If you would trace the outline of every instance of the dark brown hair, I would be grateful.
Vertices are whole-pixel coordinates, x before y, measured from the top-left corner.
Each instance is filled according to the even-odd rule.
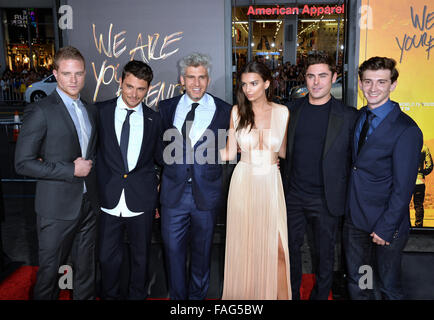
[[[150,66],[142,61],[134,60],[132,60],[127,63],[124,67],[122,73],[122,79],[123,81],[127,73],[129,73],[135,76],[136,78],[147,81],[147,83],[149,86],[153,78],[153,72]]]
[[[273,99],[273,81],[271,72],[269,68],[264,64],[260,62],[255,61],[251,61],[244,66],[240,72],[238,77],[237,94],[237,100],[239,119],[237,129],[247,128],[250,124],[250,128],[253,128],[255,124],[254,117],[254,113],[252,109],[251,103],[246,97],[243,91],[241,82],[241,78],[242,74],[249,73],[256,73],[260,75],[264,82],[268,80],[271,83],[266,91],[266,95],[267,101],[271,102]]]
[[[316,52],[309,55],[308,55],[305,67],[305,74],[309,66],[317,64],[324,64],[328,65],[329,69],[332,73],[332,75],[337,72],[336,71],[336,65],[334,60],[331,56],[326,53],[320,52]]]
[[[399,73],[397,69],[396,68],[396,62],[395,60],[391,58],[383,57],[375,56],[377,57],[372,57],[369,59],[365,61],[360,65],[358,73],[361,81],[363,80],[363,75],[364,71],[369,70],[390,70],[391,72],[391,82],[393,83],[398,79]]]
[[[85,66],[85,60],[83,56],[77,48],[71,46],[67,46],[61,48],[56,52],[54,57],[53,68],[56,70],[58,70],[60,60],[72,59],[77,60],[81,60]]]

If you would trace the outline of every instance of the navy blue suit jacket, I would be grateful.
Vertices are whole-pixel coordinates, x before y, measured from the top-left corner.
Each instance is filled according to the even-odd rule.
[[[224,129],[228,131],[230,118],[231,106],[219,98],[212,96],[216,106],[216,110],[209,126],[204,134],[193,147],[195,156],[190,162],[186,160],[185,144],[181,134],[173,124],[174,117],[178,103],[182,96],[182,95],[165,100],[159,102],[159,109],[166,137],[165,136],[164,167],[162,173],[160,200],[161,204],[172,208],[176,207],[182,196],[186,185],[190,177],[192,178],[192,190],[195,202],[199,210],[211,210],[215,209],[222,204],[222,165],[218,163],[218,149],[219,145],[218,140],[219,135],[218,130]],[[200,163],[197,160],[197,155],[203,156],[204,161]],[[223,143],[220,147],[224,147]]]
[[[394,102],[394,108],[371,134],[358,155],[356,151],[356,139],[354,134],[352,152],[353,160],[348,193],[348,213],[354,225],[358,228],[370,233],[374,232],[385,241],[390,242],[399,233],[404,234],[409,232],[410,223],[409,214],[409,205],[417,176],[418,164],[423,141],[422,133],[418,126],[409,116],[402,112],[398,104]],[[363,107],[360,112],[365,112]]]
[[[114,208],[118,203],[122,190],[125,189],[125,197],[128,208],[133,211],[138,212],[146,211],[156,209],[158,202],[158,193],[157,188],[158,182],[157,173],[155,169],[155,163],[162,165],[162,132],[160,115],[142,103],[144,122],[143,139],[139,157],[135,168],[129,172],[126,172],[115,130],[115,111],[117,98],[96,104],[98,111],[99,118],[98,139],[96,166],[99,194],[102,208]]]
[[[357,116],[357,109],[344,105],[341,101],[337,100],[332,96],[331,100],[327,131],[322,156],[322,163],[324,190],[327,206],[330,213],[335,216],[342,216],[345,212],[345,203],[347,186],[349,171],[351,163],[351,140],[354,127]],[[304,98],[298,99],[289,104],[290,116],[290,120],[288,128],[287,147],[286,159],[282,163],[282,169],[284,173],[284,182],[285,192],[288,192],[289,186],[290,176],[294,153],[293,154],[295,133],[299,117],[300,111],[309,101],[307,96]]]

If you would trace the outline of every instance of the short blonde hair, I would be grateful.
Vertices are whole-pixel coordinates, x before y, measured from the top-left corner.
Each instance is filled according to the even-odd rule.
[[[83,56],[77,48],[71,46],[67,46],[62,48],[61,48],[56,52],[54,57],[53,68],[56,70],[58,70],[60,60],[72,59],[77,60],[81,60],[85,66],[85,60]]]

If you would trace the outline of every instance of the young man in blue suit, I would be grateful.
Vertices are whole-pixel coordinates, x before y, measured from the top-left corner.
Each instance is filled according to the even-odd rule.
[[[150,67],[143,62],[134,60],[127,63],[122,71],[121,93],[119,97],[97,104],[99,117],[99,137],[96,168],[101,206],[101,213],[99,219],[99,259],[101,267],[101,290],[103,299],[120,299],[119,283],[120,269],[123,258],[123,241],[124,230],[128,231],[131,253],[131,273],[128,296],[130,300],[143,300],[147,297],[146,284],[148,263],[151,243],[153,217],[158,201],[158,193],[157,189],[158,181],[155,169],[155,163],[162,165],[162,136],[160,116],[142,102],[147,92],[153,77],[153,73]]]
[[[347,210],[343,233],[348,276],[348,288],[351,299],[404,299],[400,281],[401,275],[401,261],[402,251],[408,239],[410,223],[409,214],[409,205],[417,175],[420,152],[423,140],[421,131],[413,120],[401,110],[398,103],[390,100],[390,95],[397,85],[398,72],[395,66],[396,62],[392,59],[384,57],[373,57],[359,65],[359,85],[367,101],[367,106],[361,108],[353,139],[352,163],[347,202]],[[369,285],[373,279],[364,279],[372,275],[373,270],[375,282],[373,288]]]
[[[209,285],[211,251],[216,214],[221,205],[226,203],[222,197],[222,167],[218,162],[218,129],[228,129],[231,106],[218,98],[206,93],[210,80],[210,71],[211,63],[208,56],[198,53],[194,53],[180,60],[180,80],[185,89],[185,94],[159,102],[159,108],[165,134],[164,168],[162,176],[160,201],[161,205],[161,231],[165,249],[170,295],[171,299],[188,299],[197,300],[206,298]],[[187,276],[187,253],[190,247],[190,274]]]

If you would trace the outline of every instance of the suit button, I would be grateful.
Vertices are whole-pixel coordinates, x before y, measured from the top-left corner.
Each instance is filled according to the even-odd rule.
[[[357,167],[355,166],[354,165],[353,170],[357,170]]]
[[[128,175],[126,174],[125,173],[123,177],[125,178],[123,179],[127,178]]]

